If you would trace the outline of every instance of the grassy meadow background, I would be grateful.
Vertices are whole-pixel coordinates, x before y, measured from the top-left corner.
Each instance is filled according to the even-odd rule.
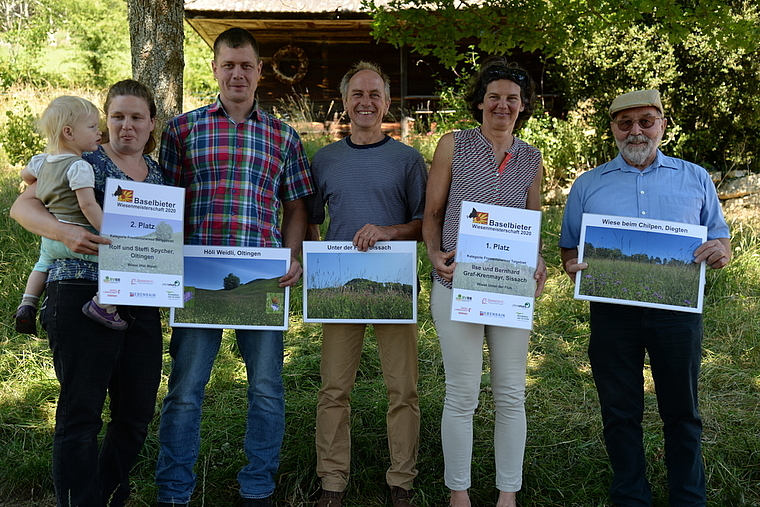
[[[413,286],[397,283],[384,283],[361,279],[358,283],[346,284],[342,286],[307,289],[307,314],[309,319],[413,319]]]
[[[548,207],[544,212],[543,235],[550,280],[536,307],[536,319],[529,352],[526,407],[529,426],[523,488],[517,499],[522,507],[608,507],[607,489],[611,476],[602,439],[598,402],[586,354],[588,331],[588,303],[573,300],[571,283],[561,272],[557,247],[562,208]],[[710,507],[760,507],[760,222],[731,220],[734,260],[726,269],[708,273],[705,300],[705,332],[700,401],[704,423],[704,454]],[[18,169],[0,160],[0,507],[46,507],[54,505],[50,472],[52,434],[58,387],[44,334],[37,338],[15,333],[11,318],[37,254],[38,239],[20,228],[7,214],[19,191]],[[314,433],[320,358],[320,325],[301,322],[302,295],[299,287],[290,292],[291,324],[285,338],[286,432],[275,499],[278,506],[312,506],[320,488],[314,470]],[[198,485],[192,505],[212,507],[232,506],[238,499],[236,475],[245,460],[242,448],[246,407],[246,374],[230,335],[226,336],[208,386],[202,428],[201,453],[197,463]],[[348,506],[374,507],[391,504],[384,478],[388,463],[385,429],[386,400],[373,332],[369,326],[353,398],[352,426],[353,442],[352,475],[347,494]],[[416,486],[418,507],[439,507],[447,504],[438,426],[444,393],[444,377],[439,347],[429,311],[429,263],[420,246],[419,357],[422,424]],[[472,499],[475,507],[494,505],[496,497],[492,448],[493,408],[487,362],[483,371],[480,409],[476,412]],[[645,443],[656,507],[667,506],[662,436],[651,375],[646,371]],[[158,414],[171,364],[167,352],[156,415],[133,475],[134,493],[129,507],[155,505],[153,473],[158,448],[157,433]],[[103,97],[84,90],[72,91],[101,104]],[[3,99],[26,98],[24,90],[15,90]],[[168,350],[170,331],[166,326],[164,340]],[[42,94],[38,91],[28,97],[30,102]]]
[[[583,272],[579,293],[586,296],[645,302],[682,307],[696,308],[698,300],[700,266],[694,263],[677,265],[658,265],[649,263],[632,261],[628,259],[605,259],[587,257],[583,260],[591,265]]]
[[[238,326],[283,326],[284,316],[281,308],[277,311],[272,311],[271,306],[273,297],[278,302],[286,300],[284,290],[279,288],[278,278],[254,280],[240,285],[230,290],[211,290],[185,287],[187,300],[187,292],[192,292],[192,299],[185,302],[185,307],[175,309],[175,322],[198,324],[213,324],[222,322]]]

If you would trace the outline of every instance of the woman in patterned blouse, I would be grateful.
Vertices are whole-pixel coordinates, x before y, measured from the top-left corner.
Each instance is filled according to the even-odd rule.
[[[423,235],[429,257],[434,267],[431,309],[441,345],[446,377],[446,392],[441,428],[445,467],[444,477],[446,486],[450,489],[450,506],[455,507],[470,507],[469,495],[473,432],[473,414],[478,404],[483,360],[483,338],[485,334],[490,356],[490,380],[496,408],[494,447],[496,463],[496,484],[499,494],[496,507],[516,507],[516,492],[521,488],[526,429],[524,406],[525,377],[529,330],[451,321],[452,279],[461,204],[463,200],[502,206],[539,210],[542,163],[540,151],[512,135],[532,114],[535,97],[533,81],[525,71],[508,63],[502,58],[494,58],[485,62],[471,83],[466,99],[473,116],[482,125],[477,128],[449,133],[442,137],[436,149],[428,181],[423,226]],[[535,276],[537,297],[541,292],[546,279],[546,265],[539,255]]]
[[[53,478],[58,506],[122,507],[130,493],[129,474],[143,445],[154,412],[157,391],[161,376],[163,344],[159,309],[150,307],[119,306],[119,314],[129,324],[126,330],[109,329],[85,316],[81,307],[97,292],[98,264],[80,259],[56,259],[49,271],[46,288],[47,297],[40,318],[50,343],[55,371],[61,387],[56,412],[56,422],[53,440]],[[82,155],[94,167],[96,199],[102,207],[106,178],[162,184],[164,172],[147,154],[155,148],[154,131],[156,108],[151,92],[135,80],[123,80],[109,88],[104,108],[109,139],[95,151]],[[59,222],[35,197],[36,186],[32,186],[16,200],[10,215],[31,232],[61,241],[75,252],[94,255],[107,240],[89,232],[83,227]],[[108,424],[102,442],[98,446],[98,435],[103,423],[102,414],[107,395],[110,399]]]

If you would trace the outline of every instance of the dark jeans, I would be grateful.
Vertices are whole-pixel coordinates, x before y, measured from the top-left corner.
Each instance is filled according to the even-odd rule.
[[[42,324],[48,334],[55,370],[60,386],[53,443],[53,475],[58,507],[88,507],[123,506],[129,494],[129,474],[143,444],[154,412],[157,389],[160,381],[162,356],[162,336],[158,308],[119,306],[119,313],[130,325],[126,331],[112,330],[86,317],[81,308],[97,292],[97,283],[84,280],[65,280],[49,283],[46,288],[47,300],[42,312]],[[98,451],[98,435],[103,422],[101,417],[107,394],[110,398],[110,417],[102,443]]]
[[[659,412],[663,424],[670,507],[704,506],[706,502],[705,479],[701,453],[701,437],[702,425],[698,410],[698,396],[697,387],[701,358],[702,320],[699,314],[591,302],[591,333],[589,355],[601,406],[605,441],[613,471],[610,494],[615,506],[652,506],[650,487],[645,476],[646,464],[644,455],[642,422],[644,406],[643,371],[645,351],[649,353],[650,365],[655,385]]]

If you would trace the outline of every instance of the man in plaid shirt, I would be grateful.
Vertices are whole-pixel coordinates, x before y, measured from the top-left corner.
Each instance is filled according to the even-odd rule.
[[[307,225],[307,216],[304,198],[313,192],[307,160],[299,137],[291,127],[258,109],[255,94],[262,67],[257,40],[244,29],[232,28],[219,35],[215,42],[212,69],[221,91],[215,103],[181,115],[170,121],[163,134],[159,160],[164,169],[167,183],[186,188],[185,244],[197,245],[256,247],[289,247],[292,252],[290,270],[280,280],[280,287],[295,285],[303,272],[297,259]],[[222,339],[222,329],[174,327],[169,353],[173,360],[168,393],[164,401],[159,432],[160,448],[156,473],[159,507],[188,505],[196,482],[193,469],[199,451],[201,408],[206,384]],[[282,331],[236,330],[237,343],[248,372],[248,416],[244,448],[248,462],[238,474],[243,507],[268,507],[271,503],[284,429],[284,390],[281,375],[283,359]],[[283,214],[281,227],[278,218],[281,206]]]

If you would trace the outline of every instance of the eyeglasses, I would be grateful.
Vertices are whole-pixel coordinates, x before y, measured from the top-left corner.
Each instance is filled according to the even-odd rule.
[[[636,120],[630,120],[613,121],[620,131],[627,132],[632,130],[634,123],[637,123],[642,130],[650,128],[654,125],[656,120],[662,119],[662,117],[647,117]]]
[[[493,66],[487,70],[487,74],[490,76],[502,79],[506,78],[514,81],[520,83],[527,80],[529,76],[526,72],[520,69],[508,67]]]

